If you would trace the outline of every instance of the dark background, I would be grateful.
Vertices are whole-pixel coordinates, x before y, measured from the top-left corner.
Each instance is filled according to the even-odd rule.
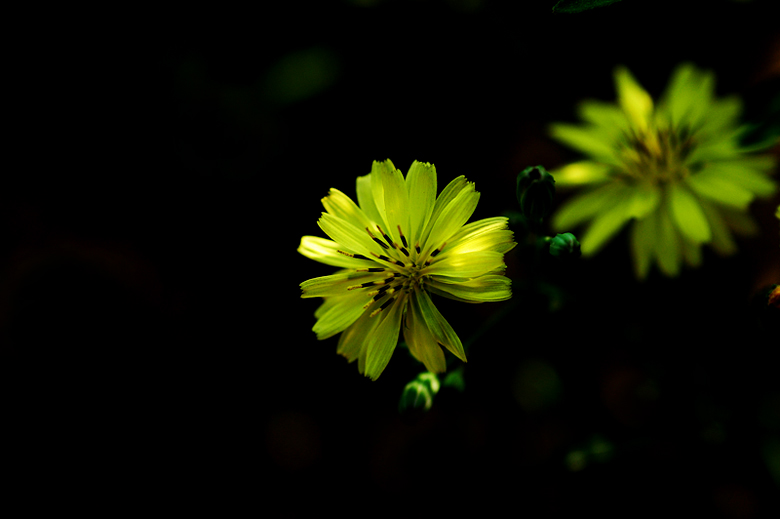
[[[302,234],[319,235],[320,200],[332,186],[354,196],[354,177],[369,173],[372,161],[390,158],[405,172],[414,159],[436,164],[440,186],[462,173],[483,193],[474,219],[516,210],[514,176],[528,165],[558,166],[578,156],[545,137],[548,122],[575,120],[575,104],[583,98],[614,99],[611,71],[622,63],[657,97],[675,65],[686,59],[717,72],[719,94],[742,94],[749,117],[758,118],[777,89],[780,43],[770,1],[657,2],[630,0],[576,15],[553,15],[551,1],[344,1],[279,2],[256,8],[15,11],[8,16],[12,41],[5,50],[7,157],[0,189],[0,368],[2,382],[3,469],[29,507],[165,511],[247,509],[252,513],[296,517],[315,511],[378,516],[461,511],[469,506],[533,516],[579,512],[637,516],[671,510],[721,517],[765,517],[777,510],[780,479],[780,384],[774,359],[777,322],[754,302],[762,287],[780,281],[778,223],[773,214],[779,198],[752,205],[763,235],[739,242],[741,254],[725,259],[705,251],[703,267],[671,281],[653,273],[645,283],[634,282],[623,235],[596,258],[565,267],[516,249],[506,257],[515,286],[513,302],[491,305],[437,304],[464,341],[480,333],[469,352],[465,394],[443,389],[431,412],[415,421],[398,416],[400,390],[420,369],[399,350],[378,382],[371,382],[335,353],[336,338],[318,343],[310,331],[317,302],[299,299],[299,282],[334,270],[295,253]],[[480,326],[501,309],[508,317],[486,332]]]

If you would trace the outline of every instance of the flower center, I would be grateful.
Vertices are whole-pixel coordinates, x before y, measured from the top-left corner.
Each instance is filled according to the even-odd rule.
[[[648,180],[661,184],[680,181],[690,175],[690,169],[686,160],[694,146],[694,140],[686,127],[677,132],[670,128],[650,128],[627,136],[619,153],[623,161],[622,173],[626,176],[636,180]]]
[[[367,295],[371,295],[372,299],[366,304],[364,309],[379,302],[379,307],[371,313],[371,317],[376,315],[400,297],[404,299],[408,293],[419,288],[423,290],[427,276],[426,269],[434,262],[436,257],[446,247],[446,242],[437,248],[429,252],[421,248],[419,241],[410,249],[409,244],[399,225],[398,234],[400,238],[401,244],[394,241],[380,226],[376,225],[377,234],[367,227],[365,229],[371,239],[381,246],[385,253],[380,255],[370,251],[374,261],[381,266],[356,269],[356,272],[369,274],[370,279],[360,284],[348,286],[348,290],[368,289]],[[372,259],[365,256],[338,251],[348,256],[363,259]]]

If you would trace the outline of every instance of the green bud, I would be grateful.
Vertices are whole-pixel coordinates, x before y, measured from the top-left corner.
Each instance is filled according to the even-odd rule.
[[[562,234],[558,234],[550,240],[549,251],[552,256],[563,258],[570,258],[575,259],[580,257],[581,253],[581,249],[580,244],[576,238],[572,233],[564,233]]]
[[[440,383],[436,375],[428,372],[423,372],[405,386],[399,404],[399,412],[403,414],[408,414],[419,413],[427,411],[432,407],[433,402],[433,398],[440,388]]]
[[[517,177],[517,185],[516,194],[522,214],[533,224],[541,224],[542,220],[549,214],[552,208],[555,191],[555,181],[552,175],[540,165],[524,169]]]

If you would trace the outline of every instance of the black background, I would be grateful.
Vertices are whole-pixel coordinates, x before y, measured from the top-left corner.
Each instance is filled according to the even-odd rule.
[[[553,15],[551,2],[386,1],[283,2],[251,9],[32,10],[9,13],[11,41],[5,52],[7,155],[0,192],[0,357],[3,385],[3,468],[29,507],[117,510],[248,510],[255,514],[297,517],[315,511],[378,516],[461,511],[468,506],[534,516],[572,512],[618,513],[634,517],[673,509],[723,517],[765,517],[777,508],[778,478],[768,467],[780,450],[780,394],[770,320],[752,303],[761,288],[780,279],[776,198],[752,205],[763,234],[740,242],[741,255],[724,259],[705,251],[703,267],[670,280],[653,273],[645,283],[634,282],[623,234],[594,259],[565,267],[549,262],[538,265],[518,248],[506,257],[515,286],[513,303],[480,306],[436,303],[465,341],[497,310],[507,309],[508,318],[481,336],[470,350],[465,394],[443,390],[430,413],[414,422],[398,417],[397,397],[418,368],[399,350],[380,379],[372,383],[335,353],[336,338],[317,343],[311,330],[316,301],[300,300],[298,283],[333,270],[296,254],[301,235],[318,235],[319,200],[332,186],[354,196],[354,177],[370,172],[371,161],[391,158],[404,172],[414,159],[436,164],[440,186],[463,173],[483,195],[474,219],[515,210],[514,176],[528,165],[558,166],[578,156],[545,137],[547,123],[574,120],[576,102],[584,98],[614,99],[611,70],[624,63],[653,95],[659,95],[676,63],[687,60],[717,72],[719,94],[742,94],[750,117],[759,114],[777,88],[780,44],[770,1],[657,2],[629,0],[578,15]],[[289,56],[313,55],[326,80],[323,87],[291,100],[273,92],[280,64]],[[531,409],[518,398],[535,366],[554,371],[559,383],[557,397]],[[566,455],[599,437],[612,446],[611,458],[572,471]],[[543,279],[560,287],[566,297],[555,312],[533,285]]]

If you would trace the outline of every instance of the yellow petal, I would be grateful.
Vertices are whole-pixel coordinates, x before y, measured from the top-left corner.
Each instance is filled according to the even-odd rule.
[[[696,244],[707,243],[711,238],[711,231],[705,215],[697,199],[688,190],[685,186],[674,183],[669,187],[670,207],[673,221],[684,237]]]
[[[349,268],[355,268],[375,266],[373,261],[350,257],[338,252],[340,250],[349,253],[355,253],[341,246],[334,241],[319,237],[313,236],[303,236],[299,245],[298,252],[306,257],[325,264],[338,267]]]
[[[412,297],[416,297],[422,317],[425,321],[436,340],[462,361],[466,363],[466,358],[462,343],[455,332],[443,316],[439,312],[424,289],[419,291],[415,291]]]
[[[436,201],[437,187],[436,168],[431,164],[415,161],[410,168],[405,180],[408,193],[410,229],[404,231],[409,233],[410,238],[413,242],[419,239],[430,218]]]
[[[359,291],[353,291],[337,298],[336,303],[319,317],[312,330],[316,333],[318,339],[322,340],[340,333],[356,321],[365,311],[363,308],[371,299],[365,292]]]
[[[551,172],[557,185],[564,186],[577,186],[598,183],[610,180],[609,173],[611,169],[609,165],[591,161],[580,161],[568,164]]]
[[[653,109],[653,102],[651,96],[646,92],[625,67],[617,67],[614,73],[615,84],[618,96],[618,102],[633,125],[642,130],[647,129]]]
[[[462,282],[452,282],[450,278],[434,276],[428,281],[427,287],[434,293],[460,301],[480,303],[485,302],[496,302],[511,299],[511,280],[504,275],[485,275],[474,279]]]
[[[622,197],[627,188],[623,184],[617,183],[609,183],[575,196],[564,203],[554,214],[552,220],[552,227],[558,231],[567,231],[585,221],[590,219],[605,207]]]
[[[381,319],[370,339],[367,347],[365,363],[364,374],[374,380],[380,376],[391,358],[398,341],[400,332],[401,320],[404,305],[402,301],[397,300],[378,315],[370,318],[377,319]]]
[[[444,353],[432,333],[431,333],[425,320],[422,316],[417,298],[413,295],[410,299],[406,315],[404,326],[404,337],[409,348],[410,353],[419,361],[423,363],[427,370],[433,373],[441,373],[446,371],[446,363]]]

